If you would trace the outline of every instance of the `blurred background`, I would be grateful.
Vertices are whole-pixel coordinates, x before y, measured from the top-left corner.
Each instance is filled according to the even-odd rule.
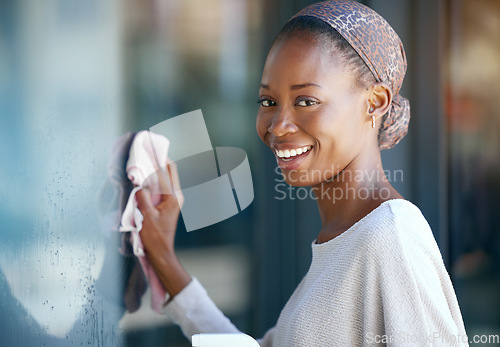
[[[191,346],[176,326],[151,310],[148,291],[138,311],[126,312],[123,299],[129,265],[119,256],[117,236],[102,229],[98,199],[107,179],[112,144],[121,134],[148,128],[168,118],[202,108],[213,146],[236,146],[248,152],[256,196],[252,205],[236,216],[208,228],[186,233],[181,219],[176,242],[182,262],[191,274],[198,277],[214,300],[240,329],[258,338],[276,322],[279,312],[308,268],[311,259],[310,245],[321,227],[315,203],[306,190],[286,189],[278,174],[273,154],[261,143],[255,131],[258,86],[267,51],[282,25],[296,12],[314,1],[296,0],[106,0],[21,0],[0,2],[0,278],[0,346],[60,346],[77,345],[110,346]],[[500,334],[500,224],[498,216],[500,185],[500,2],[496,0],[362,0],[388,20],[405,43],[409,67],[401,93],[410,99],[412,114],[409,134],[396,148],[382,153],[385,167],[394,186],[408,199],[420,207],[432,227],[456,291],[469,337],[475,334]]]

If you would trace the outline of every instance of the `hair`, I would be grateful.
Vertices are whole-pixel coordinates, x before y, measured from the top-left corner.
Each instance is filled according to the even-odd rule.
[[[365,90],[377,81],[365,62],[343,36],[329,24],[318,18],[310,16],[297,16],[286,23],[276,37],[275,42],[293,35],[300,34],[308,34],[313,36],[323,47],[331,52],[332,56],[339,58],[345,63],[345,67],[353,72],[353,79],[354,85]]]

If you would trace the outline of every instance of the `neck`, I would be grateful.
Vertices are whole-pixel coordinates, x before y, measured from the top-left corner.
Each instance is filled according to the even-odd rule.
[[[331,180],[323,182],[317,185],[312,187],[316,197],[322,223],[322,228],[318,237],[318,243],[325,242],[337,236],[362,218],[385,201],[397,198],[402,198],[392,186],[387,179],[384,172],[379,151],[377,149],[376,153],[372,153],[368,158],[356,158],[343,170]]]

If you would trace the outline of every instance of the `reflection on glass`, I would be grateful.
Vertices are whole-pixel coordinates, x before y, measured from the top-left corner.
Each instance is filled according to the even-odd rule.
[[[256,136],[253,131],[255,118],[254,88],[260,77],[262,47],[260,40],[261,2],[248,0],[148,1],[47,0],[43,2],[35,1],[0,2],[0,209],[0,346],[124,345],[187,344],[180,332],[169,323],[168,318],[154,313],[149,306],[150,300],[134,259],[120,254],[120,238],[108,231],[111,207],[105,205],[107,168],[113,141],[123,133],[145,129],[172,116],[200,108],[204,110],[212,141],[218,145],[244,148],[252,159]],[[216,303],[243,329],[250,326],[250,278],[251,210],[215,226],[209,232],[201,231],[193,236],[179,232],[180,257],[188,270],[203,282]]]
[[[118,1],[43,1],[0,2],[0,160],[0,346],[17,346],[120,345],[121,337],[117,324],[125,309],[114,298],[120,297],[121,288],[105,273],[117,265],[115,254],[108,251],[114,242],[100,231],[97,197],[106,175],[106,164],[112,139],[120,130],[121,105],[120,90],[122,85],[119,52]]]

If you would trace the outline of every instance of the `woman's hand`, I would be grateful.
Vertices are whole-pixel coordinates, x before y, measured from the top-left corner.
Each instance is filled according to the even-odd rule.
[[[164,288],[172,297],[184,288],[190,282],[190,277],[184,269],[175,255],[174,248],[175,234],[180,211],[184,200],[180,187],[177,169],[175,163],[168,163],[167,170],[161,169],[158,172],[158,180],[160,187],[160,192],[152,192],[146,188],[141,190],[136,193],[136,197],[139,209],[144,217],[143,224],[140,234],[147,258],[153,267]],[[160,195],[160,202],[155,206],[152,202],[156,195]]]
[[[157,253],[174,252],[174,247],[175,233],[180,212],[184,199],[181,192],[177,169],[175,163],[169,163],[166,169],[161,169],[157,171],[157,177],[160,188],[159,192],[151,192],[148,188],[144,188],[137,192],[136,196],[138,207],[144,218],[142,230],[140,232],[141,238],[145,248],[150,255],[147,257],[159,255]],[[152,201],[155,197],[157,200],[159,196],[160,201],[155,207]]]

